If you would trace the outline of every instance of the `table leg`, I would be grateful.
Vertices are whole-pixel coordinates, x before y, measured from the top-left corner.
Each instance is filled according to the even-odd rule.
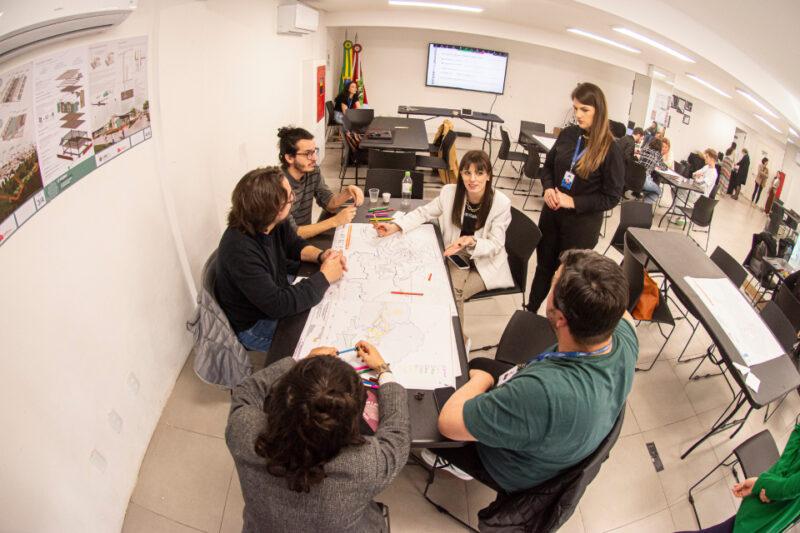
[[[737,433],[752,411],[752,405],[741,419],[730,421],[747,401],[744,393],[740,391],[739,393],[731,402],[709,431],[697,441],[685,452],[681,456],[681,461],[685,458],[701,444],[709,438],[714,435],[738,424],[739,428],[730,436],[732,437]],[[733,409],[725,416],[732,405]]]
[[[658,227],[660,227],[663,222],[664,218],[670,213],[670,221],[671,219],[671,215],[673,212],[677,199],[677,188],[670,184],[672,192],[672,201],[669,207],[662,216],[659,222]]]

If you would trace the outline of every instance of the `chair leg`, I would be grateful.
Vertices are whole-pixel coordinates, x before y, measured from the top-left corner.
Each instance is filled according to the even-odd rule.
[[[728,464],[727,461],[735,454],[730,453],[726,458],[717,465],[690,488],[688,494],[688,500],[692,506],[697,523],[698,527],[702,528],[692,492],[692,491],[698,487],[704,481],[709,477],[720,467],[724,465],[733,467],[738,461],[737,459],[732,463]]]
[[[665,336],[661,328],[661,324],[657,323],[658,329],[659,327],[659,332],[665,339],[659,351],[656,356],[647,368],[643,368],[637,367],[635,369],[636,372],[646,372],[651,370],[659,358],[670,338],[676,327],[673,325],[669,334]]]
[[[425,488],[423,492],[423,497],[440,512],[447,515],[458,522],[468,530],[476,533],[480,533],[468,524],[453,514],[448,510],[439,504],[432,500],[428,493],[429,490],[434,481],[436,470],[443,468],[449,465],[449,463],[437,456],[432,468],[427,465],[413,454],[411,454],[411,457],[424,468],[429,470]]]
[[[770,415],[769,409],[770,411],[770,406],[775,403],[767,404],[765,411],[765,415],[763,421],[765,423],[772,417],[782,404],[788,395],[788,393],[782,396],[775,406],[771,414]]]

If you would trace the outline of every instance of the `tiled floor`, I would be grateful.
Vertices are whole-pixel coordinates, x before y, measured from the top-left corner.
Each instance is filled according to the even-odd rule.
[[[731,396],[720,376],[693,383],[687,380],[692,367],[675,361],[688,335],[689,327],[680,323],[662,356],[650,373],[637,373],[629,399],[623,431],[607,462],[582,499],[578,509],[561,530],[565,532],[664,532],[697,528],[686,490],[748,436],[768,427],[782,450],[800,410],[800,397],[793,392],[766,425],[762,421],[763,412],[754,412],[740,433],[732,440],[725,434],[713,437],[682,462],[678,456],[710,427]],[[235,469],[223,439],[230,395],[200,382],[192,372],[190,357],[176,384],[145,456],[122,530],[129,532],[230,532],[241,531],[243,502]],[[378,499],[390,505],[394,532],[462,531],[458,524],[439,513],[421,497],[425,474],[420,467],[410,465]],[[736,258],[745,257],[752,233],[762,230],[767,217],[742,198],[737,202],[725,197],[716,208],[709,250],[720,244]],[[520,306],[520,297],[506,297],[466,304],[466,329],[475,347],[496,342],[512,312]],[[475,525],[477,512],[493,499],[493,492],[476,482],[465,482],[441,473],[433,489],[433,497]],[[734,514],[737,504],[729,489],[733,481],[729,471],[720,470],[705,482],[696,498],[703,526],[708,526]],[[646,362],[654,357],[660,342],[655,326],[641,325],[638,331],[641,343],[641,361]],[[330,150],[322,170],[333,188],[338,169],[339,150]],[[656,473],[645,445],[654,442],[665,468]],[[710,343],[708,336],[700,330],[687,353],[698,353]],[[620,216],[617,208],[597,249],[604,250]],[[513,205],[520,207],[522,198],[513,196]],[[437,195],[437,189],[426,190],[426,197]],[[470,146],[459,140],[462,149]]]

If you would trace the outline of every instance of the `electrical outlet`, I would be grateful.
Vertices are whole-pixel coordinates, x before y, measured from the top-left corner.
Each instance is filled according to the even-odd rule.
[[[121,433],[123,424],[123,420],[119,414],[113,409],[108,413],[108,420],[109,424],[113,430],[117,433]]]
[[[104,456],[97,450],[93,449],[90,455],[90,463],[100,471],[105,472],[107,466],[107,462]]]
[[[139,380],[137,378],[134,373],[129,373],[127,380],[127,385],[130,391],[135,395],[138,393],[140,386]]]

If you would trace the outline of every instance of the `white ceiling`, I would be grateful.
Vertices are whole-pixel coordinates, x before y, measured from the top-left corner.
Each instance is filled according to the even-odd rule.
[[[436,1],[485,8],[481,14],[454,14],[453,17],[471,17],[531,28],[566,36],[564,50],[569,51],[569,42],[585,48],[586,39],[565,33],[566,27],[577,27],[624,43],[641,50],[642,54],[629,54],[589,40],[590,45],[617,52],[606,56],[608,62],[631,69],[633,59],[640,65],[651,64],[676,74],[676,87],[721,107],[734,105],[751,117],[753,112],[763,114],[784,132],[778,135],[762,126],[766,133],[781,141],[785,141],[789,125],[800,131],[800,49],[795,32],[800,16],[800,0],[669,0],[668,8],[658,0],[435,0]],[[353,12],[353,26],[358,26],[358,13],[384,11],[388,14],[415,12],[421,17],[439,15],[443,11],[422,8],[392,7],[384,0],[306,0],[309,5],[331,13]],[[666,35],[680,35],[692,30],[702,35],[689,35],[693,40],[714,43],[735,53],[726,55],[733,62],[738,56],[741,64],[754,64],[761,68],[759,72],[739,69],[739,77],[732,76],[730,65],[723,65],[708,59],[670,39]],[[685,63],[647,45],[613,31],[611,26],[624,26],[654,38],[697,60],[696,64]],[[653,20],[658,11],[668,9],[686,23],[652,30],[633,21]],[[747,89],[783,117],[774,120],[735,92],[736,87]],[[720,97],[685,77],[687,71],[700,76],[734,96],[732,100]],[[664,17],[674,23],[677,19]],[[766,87],[771,90],[757,91]]]

